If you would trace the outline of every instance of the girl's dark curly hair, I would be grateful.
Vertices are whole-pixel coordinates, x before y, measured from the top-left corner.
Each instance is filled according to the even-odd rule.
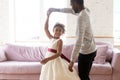
[[[65,32],[65,28],[64,24],[58,23],[56,23],[53,28],[54,31],[54,27],[55,28],[59,26],[62,30],[64,34]]]

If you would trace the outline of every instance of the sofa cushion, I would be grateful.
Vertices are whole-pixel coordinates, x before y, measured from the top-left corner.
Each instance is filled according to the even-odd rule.
[[[36,74],[40,73],[42,65],[41,66],[40,62],[25,62],[11,61],[6,61],[4,62],[0,62],[0,73],[9,74]]]
[[[99,64],[93,63],[90,73],[90,74],[95,75],[112,75],[112,67],[110,63],[108,62],[107,62],[103,64]],[[77,61],[74,65],[75,68],[78,72],[78,64]]]
[[[106,55],[107,57],[106,52],[108,50],[108,46],[106,45],[99,45],[101,46],[97,46],[97,52],[96,56],[94,60],[94,63],[104,64],[106,61]]]
[[[98,64],[94,63],[92,66],[90,74],[96,74],[94,75],[98,74],[102,74],[100,75],[104,74],[102,75],[107,74],[112,74],[112,67],[110,63],[108,62],[107,62],[103,64]]]
[[[47,50],[46,51],[47,47],[45,47],[41,46],[43,47],[39,46],[27,46],[12,44],[6,44],[5,47],[5,52],[8,60],[11,61],[41,61],[44,57],[45,54]]]
[[[0,62],[8,60],[7,59],[7,58],[3,49],[0,48]]]

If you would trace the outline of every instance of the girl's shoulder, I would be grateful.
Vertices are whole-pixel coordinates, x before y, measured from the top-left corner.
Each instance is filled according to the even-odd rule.
[[[62,39],[57,40],[60,41],[62,41]]]
[[[52,38],[51,41],[53,42],[62,43],[63,42],[62,39],[59,38],[59,39]]]
[[[55,40],[58,41],[63,39],[60,38],[58,39],[52,38],[49,40]]]
[[[55,42],[62,42],[62,39],[59,39],[51,38],[50,41]]]
[[[58,38],[60,39],[55,39],[58,41],[62,41],[62,39]]]
[[[63,43],[62,39],[58,39],[57,42],[59,43]]]

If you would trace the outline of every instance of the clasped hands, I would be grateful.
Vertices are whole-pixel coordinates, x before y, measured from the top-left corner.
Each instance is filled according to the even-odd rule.
[[[55,8],[49,8],[47,12],[47,15],[49,15],[53,12],[55,12],[59,10]]]

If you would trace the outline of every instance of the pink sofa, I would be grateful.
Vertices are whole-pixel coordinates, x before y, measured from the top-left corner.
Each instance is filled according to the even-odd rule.
[[[39,80],[40,73],[42,65],[41,66],[40,62],[44,57],[45,54],[47,50],[47,47],[43,46],[26,46],[11,44],[6,44],[6,45],[1,48],[3,49],[0,49],[0,80],[6,79],[11,80],[30,80]],[[108,43],[102,42],[96,42],[98,51],[91,70],[90,75],[91,80],[120,80],[120,51],[117,49],[112,47],[112,45]],[[73,47],[73,45],[71,44],[69,45],[64,45],[63,48],[63,53],[66,57],[70,58]],[[77,71],[77,59],[76,62],[74,66],[76,69]]]

